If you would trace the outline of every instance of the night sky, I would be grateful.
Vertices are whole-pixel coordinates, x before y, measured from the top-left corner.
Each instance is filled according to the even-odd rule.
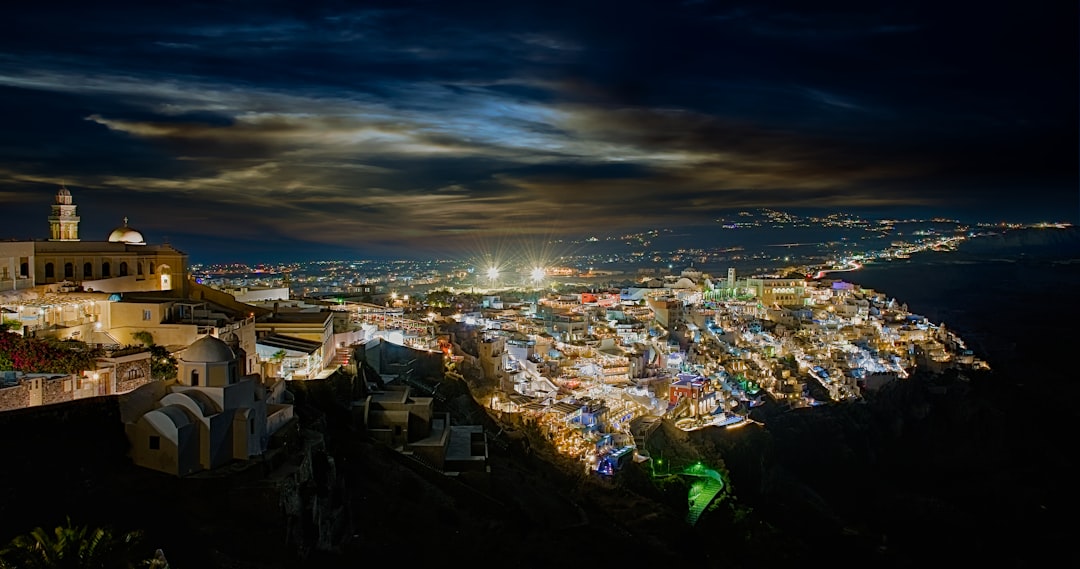
[[[506,2],[198,3],[21,2],[6,9],[0,28],[0,238],[47,238],[49,205],[61,180],[76,196],[83,240],[102,239],[127,216],[151,243],[167,240],[199,261],[436,255],[507,238],[537,239],[708,223],[734,210],[759,207],[948,215],[970,220],[1078,221],[1078,88],[1076,2],[958,3],[879,2],[821,3],[609,2],[517,1]]]

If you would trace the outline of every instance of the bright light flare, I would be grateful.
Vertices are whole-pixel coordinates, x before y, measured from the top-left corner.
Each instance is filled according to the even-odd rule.
[[[499,269],[493,266],[487,270],[487,277],[491,280],[496,280],[499,276]]]
[[[532,280],[538,282],[543,280],[546,274],[546,272],[543,268],[537,267],[531,270],[531,276]]]

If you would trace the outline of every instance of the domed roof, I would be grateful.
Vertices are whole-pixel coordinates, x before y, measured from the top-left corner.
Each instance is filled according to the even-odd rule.
[[[72,205],[72,196],[69,190],[62,184],[61,185],[56,194],[55,201],[57,205]]]
[[[205,336],[192,343],[183,353],[179,358],[183,361],[191,363],[209,363],[230,362],[235,359],[235,355],[231,348],[223,341],[215,337],[209,336]]]
[[[145,241],[142,234],[138,231],[132,228],[127,225],[127,219],[125,216],[123,225],[113,230],[109,236],[108,241],[115,243],[123,243],[131,245],[145,245]]]

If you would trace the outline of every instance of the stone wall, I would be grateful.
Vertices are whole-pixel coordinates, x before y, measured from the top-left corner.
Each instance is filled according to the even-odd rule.
[[[74,386],[75,377],[71,376],[57,376],[49,378],[38,376],[36,377],[20,379],[18,385],[7,387],[0,389],[0,411],[9,411],[33,406],[68,402],[75,399]],[[34,391],[33,382],[39,382],[41,399],[40,403],[35,403],[32,395]]]
[[[0,411],[5,411],[27,407],[29,404],[29,389],[27,385],[21,383],[17,385],[0,389]]]
[[[140,360],[118,362],[114,370],[116,382],[116,393],[126,393],[150,382],[151,380],[151,367],[149,357]],[[134,377],[128,377],[134,371]]]
[[[64,376],[24,378],[16,385],[0,389],[0,411],[26,408],[32,406],[32,382],[40,382],[41,401],[33,405],[48,405],[69,402],[74,400],[106,395],[108,374],[116,373],[116,393],[126,393],[151,382],[149,357],[127,361],[121,361],[111,368],[104,369],[100,380],[72,375]],[[132,370],[138,372],[135,377],[129,378],[128,373]]]
[[[59,378],[43,380],[42,392],[42,404],[46,405],[58,403],[68,402],[73,400],[73,379],[70,377]]]

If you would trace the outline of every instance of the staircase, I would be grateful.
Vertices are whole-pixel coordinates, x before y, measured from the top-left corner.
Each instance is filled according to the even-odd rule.
[[[703,485],[700,492],[695,496],[687,514],[686,522],[691,526],[695,525],[707,506],[710,504],[723,487],[723,483],[719,480],[711,477],[705,477]]]
[[[346,366],[350,363],[351,348],[344,348],[336,351],[330,367],[335,368],[341,366]]]

